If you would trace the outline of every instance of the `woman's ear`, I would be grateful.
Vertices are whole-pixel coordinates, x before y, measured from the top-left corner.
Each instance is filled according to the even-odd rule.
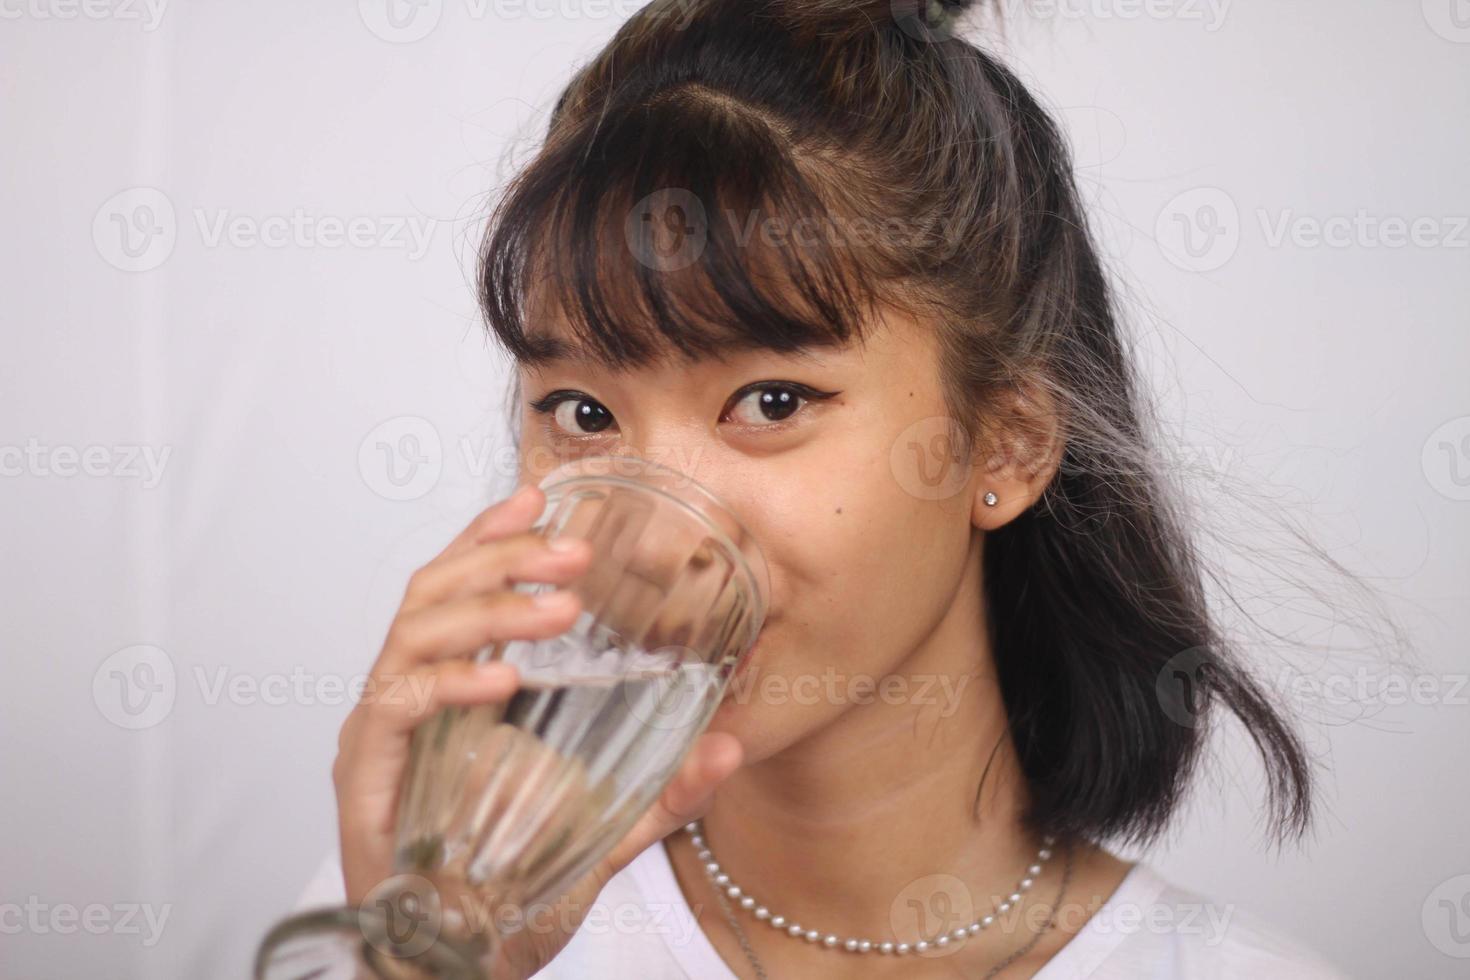
[[[1040,384],[1030,383],[1013,389],[1000,406],[987,415],[993,420],[983,431],[976,455],[971,520],[975,528],[988,531],[1005,525],[1035,504],[1057,473],[1065,446],[1063,427],[1053,397]]]

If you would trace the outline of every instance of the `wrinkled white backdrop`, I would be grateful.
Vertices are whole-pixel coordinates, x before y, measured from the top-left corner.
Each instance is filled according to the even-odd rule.
[[[330,770],[348,682],[370,664],[408,574],[510,481],[504,430],[506,363],[484,342],[467,281],[485,196],[505,179],[510,141],[534,138],[560,85],[633,8],[611,0],[280,2],[0,0],[0,323],[0,448],[3,542],[0,975],[26,977],[243,977],[257,937],[290,904],[335,837]],[[1470,867],[1464,751],[1469,742],[1467,558],[1470,551],[1470,128],[1470,13],[1463,0],[1237,3],[1222,0],[1077,0],[1047,4],[1012,25],[1007,56],[1061,113],[1110,254],[1126,278],[1135,330],[1188,462],[1304,507],[1334,554],[1393,594],[1425,657],[1406,690],[1368,687],[1369,706],[1324,714],[1311,739],[1335,767],[1315,839],[1278,855],[1259,843],[1254,759],[1231,739],[1176,837],[1151,856],[1169,877],[1278,921],[1359,977],[1462,977],[1470,961]],[[1303,634],[1329,643],[1327,625],[1302,615]]]

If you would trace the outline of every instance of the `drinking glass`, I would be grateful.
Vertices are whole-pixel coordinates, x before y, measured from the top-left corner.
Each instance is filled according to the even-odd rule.
[[[547,503],[532,529],[546,537],[581,536],[593,545],[592,565],[569,586],[582,599],[582,611],[572,628],[553,639],[501,641],[479,650],[473,659],[512,661],[521,676],[518,692],[502,703],[444,708],[415,730],[397,812],[395,872],[359,905],[305,912],[278,923],[262,941],[255,960],[256,978],[487,978],[502,933],[525,927],[527,907],[563,894],[608,853],[661,793],[720,703],[733,673],[754,644],[766,614],[770,589],[766,562],[753,536],[711,491],[678,471],[639,456],[594,454],[562,463],[540,481]],[[550,591],[547,583],[516,582],[517,592]]]

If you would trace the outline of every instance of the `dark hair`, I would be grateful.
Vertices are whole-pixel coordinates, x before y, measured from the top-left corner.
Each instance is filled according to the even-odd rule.
[[[493,214],[481,251],[480,300],[493,333],[520,363],[535,363],[565,346],[535,330],[540,302],[561,311],[578,347],[620,367],[750,345],[788,353],[859,337],[878,304],[889,304],[935,325],[947,408],[975,454],[1024,451],[1026,414],[1011,411],[1009,395],[1044,393],[1055,408],[1065,443],[1058,473],[1037,505],[985,538],[984,575],[1000,687],[1032,802],[1024,819],[1039,832],[1144,842],[1163,832],[1196,772],[1214,704],[1241,720],[1264,760],[1271,828],[1279,838],[1298,836],[1310,825],[1314,766],[1300,738],[1249,673],[1206,598],[1207,566],[1189,533],[1184,496],[1168,486],[1105,275],[1074,182],[1068,148],[1054,121],[1012,72],[954,31],[960,0],[655,0],[629,20],[560,94],[538,155],[515,176]],[[817,236],[742,236],[753,220],[795,215],[825,231]]]

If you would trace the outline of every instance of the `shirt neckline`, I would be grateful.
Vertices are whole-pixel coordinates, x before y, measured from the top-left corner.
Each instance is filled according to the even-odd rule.
[[[1034,976],[1034,980],[1048,980],[1088,976],[1114,950],[1127,934],[1123,930],[1105,928],[1102,923],[1110,922],[1123,905],[1145,906],[1155,900],[1167,883],[1141,862],[1135,862],[1109,896],[1078,932],[1053,955]],[[627,868],[648,901],[689,908],[693,927],[688,942],[680,942],[667,932],[662,935],[669,952],[688,976],[700,980],[739,980],[700,926],[678,883],[664,841],[660,839],[648,847]]]

